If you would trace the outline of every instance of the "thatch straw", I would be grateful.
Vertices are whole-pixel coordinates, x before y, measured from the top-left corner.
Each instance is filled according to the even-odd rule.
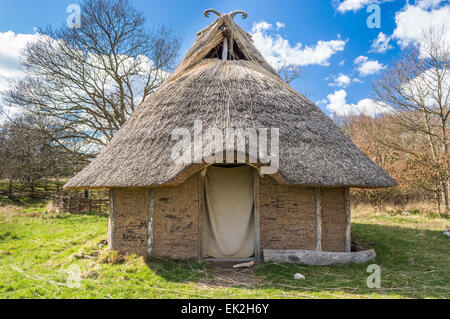
[[[97,158],[66,185],[66,189],[129,187],[147,187],[176,184],[184,181],[187,177],[208,164],[175,164],[171,158],[171,150],[175,143],[171,139],[172,130],[179,127],[192,128],[195,120],[202,120],[204,129],[212,127],[223,129],[228,127],[243,128],[280,128],[280,171],[275,177],[279,182],[297,185],[332,187],[342,186],[359,187],[380,187],[395,186],[396,182],[352,143],[325,113],[305,97],[298,93],[282,80],[267,63],[255,48],[249,35],[226,15],[220,17],[210,26],[201,32],[194,45],[173,75],[144,103],[139,107]],[[246,60],[233,60],[205,59],[209,52],[224,40],[223,26],[226,26]]]

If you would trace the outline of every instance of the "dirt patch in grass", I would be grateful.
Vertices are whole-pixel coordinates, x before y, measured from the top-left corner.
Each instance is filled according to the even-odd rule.
[[[45,204],[37,204],[33,205],[18,206],[10,205],[0,206],[0,215],[6,216],[7,218],[20,217],[40,218],[47,219],[62,218],[66,218],[71,214],[67,213],[62,213],[50,212],[46,210]]]
[[[209,263],[210,267],[209,269],[205,269],[206,277],[199,280],[196,286],[202,287],[213,288],[222,287],[226,288],[233,287],[246,287],[251,288],[257,286],[260,281],[255,275],[253,267],[247,268],[242,268],[234,269],[233,266],[235,263],[222,262],[220,263]]]
[[[36,209],[36,211],[28,211],[26,210],[22,207],[11,205],[7,205],[5,206],[0,206],[0,214],[7,217],[14,217],[18,216],[23,217],[40,217],[44,214]]]
[[[20,214],[20,208],[16,206],[8,205],[6,206],[0,206],[0,214],[6,216],[10,217],[15,216],[19,216]]]

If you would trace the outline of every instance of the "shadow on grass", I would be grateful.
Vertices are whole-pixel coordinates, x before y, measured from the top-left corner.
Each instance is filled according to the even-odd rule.
[[[77,216],[96,216],[106,218],[110,215],[107,213],[89,212],[78,212],[76,213],[67,213],[68,215]]]
[[[381,289],[371,289],[367,287],[367,277],[372,274],[367,272],[367,264],[353,264],[326,266],[310,266],[294,264],[270,263],[262,263],[255,266],[252,275],[257,278],[252,286],[245,285],[247,289],[256,289],[271,290],[295,296],[307,294],[313,296],[337,297],[357,295],[371,297],[449,298],[450,274],[448,270],[448,252],[450,248],[450,243],[448,237],[444,236],[441,231],[435,231],[391,226],[353,223],[352,228],[352,235],[354,240],[365,247],[375,249],[377,253],[377,259],[371,263],[381,266]],[[217,266],[200,263],[196,261],[175,261],[153,258],[148,258],[146,262],[147,266],[158,275],[168,281],[180,283],[185,282],[197,283],[202,282],[208,277],[221,275],[213,269]],[[307,279],[299,281],[292,279],[296,273],[302,273]],[[237,282],[236,287],[242,286]]]
[[[145,260],[146,265],[156,274],[168,281],[179,283],[191,282],[196,283],[201,279],[207,277],[207,272],[210,268],[208,264],[198,262],[198,261],[193,259],[189,260],[171,260],[162,258],[152,257],[147,257]]]

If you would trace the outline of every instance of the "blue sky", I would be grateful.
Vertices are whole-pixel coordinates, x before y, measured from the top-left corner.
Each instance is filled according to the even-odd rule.
[[[426,28],[430,22],[439,23],[450,20],[450,3],[445,0],[387,0],[315,0],[269,1],[265,0],[253,1],[173,1],[131,0],[137,9],[144,13],[149,27],[166,24],[182,37],[182,47],[181,58],[194,41],[196,32],[202,29],[213,21],[213,17],[206,19],[202,14],[204,9],[213,8],[221,12],[228,12],[238,9],[246,10],[250,16],[245,21],[236,16],[235,21],[246,30],[253,34],[257,45],[272,64],[298,65],[303,68],[304,77],[292,83],[293,87],[304,94],[328,113],[346,114],[354,112],[367,112],[377,114],[378,110],[370,99],[372,94],[371,83],[399,54],[404,46],[420,40],[420,28]],[[0,15],[0,90],[4,88],[8,79],[19,77],[20,73],[13,70],[18,64],[14,54],[27,39],[31,38],[34,26],[59,25],[64,24],[69,14],[66,11],[67,6],[78,2],[73,0],[2,0]],[[379,4],[381,16],[381,27],[369,29],[366,20],[371,14],[366,11],[369,4]],[[378,36],[384,46],[372,47]]]

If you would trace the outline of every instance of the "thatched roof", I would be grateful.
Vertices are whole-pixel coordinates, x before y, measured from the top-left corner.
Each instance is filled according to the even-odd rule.
[[[172,130],[182,127],[192,128],[195,120],[202,120],[204,129],[211,127],[223,129],[228,127],[243,128],[280,128],[280,171],[274,177],[278,182],[297,185],[332,187],[340,186],[361,187],[380,187],[395,186],[396,182],[381,168],[371,160],[346,137],[330,118],[308,99],[294,90],[279,77],[253,45],[251,36],[233,22],[231,15],[221,15],[215,22],[202,31],[178,68],[163,85],[138,108],[96,159],[66,185],[66,189],[126,187],[147,187],[180,184],[190,175],[209,164],[176,164],[171,158],[171,150],[176,142],[171,141]],[[224,33],[230,35],[236,43],[236,53],[240,60],[220,60],[211,56],[224,40]]]

